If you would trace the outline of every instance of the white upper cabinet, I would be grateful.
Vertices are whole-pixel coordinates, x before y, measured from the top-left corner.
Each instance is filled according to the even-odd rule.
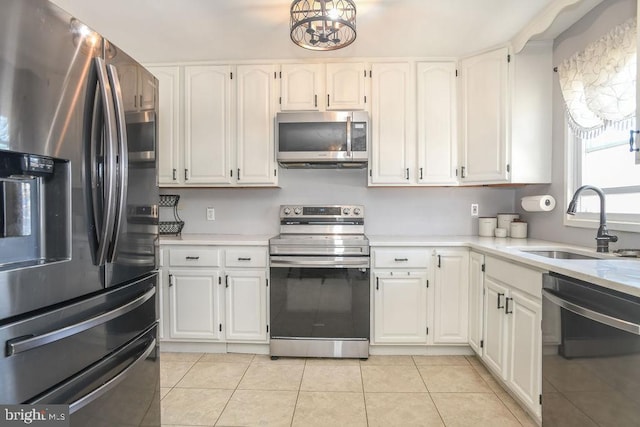
[[[123,101],[123,106],[126,111],[151,110],[155,107],[155,95],[156,87],[155,83],[144,70],[139,65],[122,63],[117,65],[118,75],[123,94],[129,94]]]
[[[179,184],[183,175],[178,172],[180,167],[180,157],[182,153],[180,142],[181,135],[180,130],[180,79],[181,71],[179,66],[169,66],[165,67],[150,67],[149,69],[158,80],[160,89],[158,106],[160,119],[158,123],[158,184]]]
[[[324,104],[326,110],[362,110],[366,109],[366,67],[364,63],[328,63],[326,66],[326,97]]]
[[[227,66],[187,66],[185,70],[185,139],[184,184],[231,184],[230,170],[231,128],[231,68]]]
[[[422,62],[417,64],[417,141],[418,161],[417,180],[418,184],[441,185],[457,185],[458,181],[456,176],[457,158],[457,141],[456,64],[452,62]]]
[[[322,81],[323,75],[322,71],[324,66],[321,64],[283,64],[281,67],[281,84],[280,107],[281,111],[319,111],[324,100],[323,94],[324,92]]]
[[[461,76],[460,88],[461,94],[461,177],[464,182],[504,182],[508,181],[507,170],[507,144],[506,140],[507,122],[508,48],[502,48],[462,60],[460,64]]]
[[[238,185],[249,185],[276,184],[277,170],[275,160],[274,133],[275,99],[275,65],[239,65],[237,69],[236,124],[236,156],[237,160],[236,181]]]
[[[551,179],[551,132],[552,44],[548,42],[530,42],[518,55],[510,55],[508,48],[501,48],[464,59],[460,63],[460,93],[461,105],[460,130],[461,178],[463,183],[478,184],[507,183],[549,183]]]
[[[370,183],[374,185],[379,184],[391,185],[398,184],[404,185],[415,183],[415,173],[414,162],[415,154],[414,117],[414,86],[410,63],[377,63],[372,65],[372,103],[371,132],[372,136],[371,147]]]

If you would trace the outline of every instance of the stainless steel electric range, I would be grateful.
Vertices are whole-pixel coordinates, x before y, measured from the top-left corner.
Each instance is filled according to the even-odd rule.
[[[270,352],[273,359],[281,356],[302,357],[367,358],[369,346],[370,302],[370,273],[369,242],[364,233],[364,207],[359,205],[284,205],[280,209],[280,235],[270,240]]]

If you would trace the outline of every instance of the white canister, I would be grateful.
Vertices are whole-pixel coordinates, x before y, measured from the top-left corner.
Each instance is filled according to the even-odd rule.
[[[502,238],[508,237],[507,236],[507,230],[503,228],[496,228],[495,231],[495,237]]]
[[[494,231],[497,226],[497,217],[479,217],[479,236],[484,237],[494,237]]]
[[[497,216],[497,227],[499,228],[503,228],[507,230],[507,237],[511,236],[510,235],[510,223],[516,219],[519,219],[519,214],[517,213],[499,213]]]
[[[512,238],[527,238],[527,223],[522,221],[513,221],[510,225],[510,233]]]

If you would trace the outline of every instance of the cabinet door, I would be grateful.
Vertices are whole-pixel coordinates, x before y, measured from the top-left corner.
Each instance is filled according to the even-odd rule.
[[[427,336],[427,272],[400,272],[375,273],[374,278],[374,343],[425,344]]]
[[[371,124],[372,144],[370,184],[405,184],[415,183],[415,172],[413,164],[415,145],[415,138],[411,128],[413,124],[413,89],[411,71],[408,63],[384,63],[372,65],[372,117]]]
[[[474,252],[470,252],[469,273],[469,344],[476,353],[481,356],[482,351],[481,346],[481,342],[483,338],[483,312],[482,308],[483,302],[484,272],[484,255]]]
[[[190,269],[192,270],[169,270],[169,294],[170,338],[217,340],[221,338],[221,328],[218,291],[220,276],[218,271],[210,270]]]
[[[227,271],[225,279],[226,294],[225,328],[227,341],[256,341],[265,342],[267,338],[267,285],[266,272],[262,270],[248,271]]]
[[[153,110],[156,106],[156,93],[157,87],[152,75],[145,69],[140,67],[138,70],[138,94],[139,98],[138,107],[141,110]]]
[[[508,382],[511,388],[536,414],[540,415],[539,397],[541,390],[541,303],[516,290],[512,290],[510,296],[507,301],[505,310],[509,333],[508,346],[509,361]]]
[[[417,72],[417,128],[418,166],[417,177],[419,184],[448,185],[457,185],[456,169],[457,165],[457,137],[456,88],[455,63],[449,62],[434,62],[432,63],[418,63]]]
[[[457,249],[445,249],[436,251],[434,265],[434,320],[433,329],[435,344],[468,344],[469,272],[469,255],[467,250]]]
[[[159,83],[159,96],[158,141],[158,180],[160,185],[167,184],[178,184],[182,183],[183,174],[178,173],[179,168],[180,144],[180,67],[154,67],[149,69],[156,77]]]
[[[303,110],[318,111],[322,100],[321,86],[322,68],[321,64],[283,64],[281,67],[281,98],[280,107],[281,111],[298,111]]]
[[[461,149],[463,154],[461,176],[464,182],[481,183],[504,182],[508,180],[507,167],[507,122],[508,54],[508,48],[502,48],[490,52],[461,60],[461,99],[462,105],[461,130]]]
[[[231,102],[230,98],[231,84],[231,69],[227,66],[190,66],[185,68],[185,165],[184,176],[185,184],[211,184],[230,183],[230,150]]]
[[[276,173],[274,143],[274,81],[275,65],[243,65],[237,67],[236,127],[237,155],[237,171],[236,179],[239,184],[276,184]]]
[[[484,312],[484,345],[482,358],[487,365],[496,373],[506,380],[507,366],[506,362],[507,354],[507,345],[506,347],[507,333],[504,310],[508,291],[506,287],[496,282],[490,276],[485,276],[485,286],[483,310]]]
[[[122,93],[127,95],[123,97],[123,106],[126,111],[133,111],[137,110],[138,104],[138,65],[134,63],[120,63],[117,67],[120,84]]]
[[[365,87],[366,69],[364,63],[330,63],[326,65],[326,85],[327,93],[325,103],[326,110],[362,110],[366,108],[366,98]]]

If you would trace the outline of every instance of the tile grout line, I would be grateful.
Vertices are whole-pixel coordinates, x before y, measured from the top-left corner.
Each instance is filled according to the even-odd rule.
[[[252,363],[255,358],[255,354],[253,354],[251,360],[248,364],[238,382],[226,402],[219,415],[213,424],[213,427],[215,427],[222,416],[233,396],[238,389],[238,387]]]
[[[303,366],[303,370],[298,387],[296,398],[294,405],[290,426],[292,427],[294,422],[296,410],[300,395],[301,387],[305,372],[307,363],[307,359],[305,357],[305,361]]]
[[[365,421],[367,426],[369,426],[369,420],[367,406],[366,396],[364,386],[364,376],[362,370],[362,360],[359,360],[358,362],[359,372],[360,370],[361,381],[362,393],[364,402],[365,414]]]

